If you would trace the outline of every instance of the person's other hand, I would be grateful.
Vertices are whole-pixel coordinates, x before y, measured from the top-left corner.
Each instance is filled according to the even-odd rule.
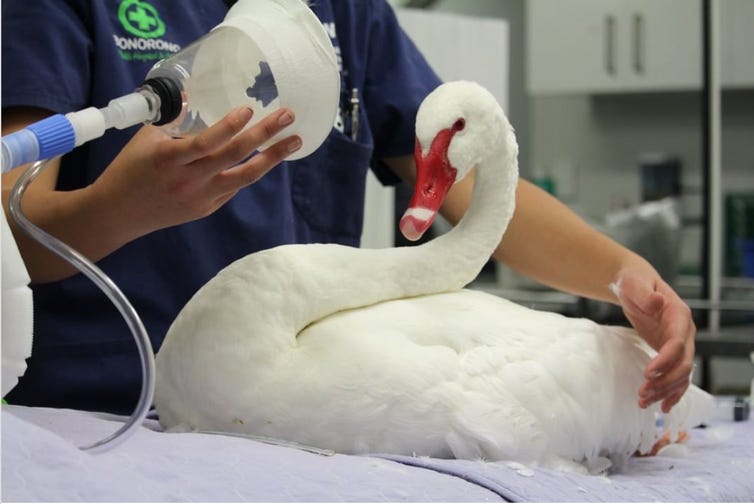
[[[654,270],[640,267],[622,269],[618,277],[616,293],[626,316],[642,338],[658,352],[645,369],[644,376],[646,380],[639,390],[639,404],[643,409],[658,401],[662,401],[662,411],[667,413],[680,399],[690,384],[694,360],[694,341],[696,330],[689,307],[678,295]]]
[[[232,111],[220,121],[198,135],[177,139],[152,126],[142,127],[93,185],[105,204],[114,206],[121,218],[128,220],[125,241],[158,229],[191,221],[209,215],[229,200],[242,188],[255,182],[290,154],[301,147],[301,139],[296,136],[286,138],[262,151],[251,154],[272,137],[294,121],[293,113],[287,109],[281,109],[239,134],[251,118],[252,110],[244,107]]]

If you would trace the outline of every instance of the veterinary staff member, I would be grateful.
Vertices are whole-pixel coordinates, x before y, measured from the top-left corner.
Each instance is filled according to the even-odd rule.
[[[110,132],[52,163],[28,191],[23,205],[30,218],[91,258],[119,285],[141,316],[157,350],[172,320],[194,292],[227,264],[249,253],[287,243],[334,242],[356,246],[361,235],[366,171],[370,165],[384,184],[413,179],[413,125],[417,107],[440,81],[398,25],[390,6],[383,0],[317,0],[311,6],[329,34],[342,63],[340,113],[324,145],[306,159],[275,165],[299,144],[292,137],[238,167],[231,168],[294,118],[284,111],[239,136],[232,137],[249,119],[247,110],[234,110],[220,123],[195,138],[171,139],[152,126]],[[34,0],[5,0],[2,4],[2,78],[3,136],[53,113],[105,106],[110,99],[132,92],[156,61],[178,51],[207,32],[223,19],[230,3],[219,0]],[[588,227],[567,208],[529,183],[520,183],[516,214],[495,256],[518,271],[560,289],[597,299],[619,302],[607,286],[621,279],[623,309],[644,338],[661,353],[649,366],[639,404],[663,400],[667,410],[687,387],[693,356],[694,327],[687,307],[647,262]],[[140,387],[140,367],[134,342],[116,309],[88,279],[16,230],[15,235],[34,283],[34,345],[27,372],[7,398],[11,403],[127,413],[135,406]],[[456,222],[468,206],[471,180],[455,188],[443,210],[446,217]],[[358,131],[351,120],[350,97],[356,87],[360,101]],[[3,174],[3,204],[7,206],[9,190],[21,171]]]

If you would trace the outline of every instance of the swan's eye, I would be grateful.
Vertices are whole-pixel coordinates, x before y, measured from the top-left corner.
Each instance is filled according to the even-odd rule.
[[[465,120],[462,118],[458,118],[455,122],[452,127],[452,131],[457,132],[463,130],[465,127]]]

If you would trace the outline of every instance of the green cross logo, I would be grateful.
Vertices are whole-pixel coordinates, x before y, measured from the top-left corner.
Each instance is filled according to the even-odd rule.
[[[145,38],[154,38],[162,36],[165,32],[165,24],[160,18],[155,8],[150,4],[142,0],[123,0],[118,11],[118,18],[125,30],[134,35]]]

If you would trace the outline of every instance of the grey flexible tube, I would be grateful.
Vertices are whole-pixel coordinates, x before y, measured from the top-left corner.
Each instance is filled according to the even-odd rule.
[[[148,334],[138,314],[123,293],[105,273],[87,258],[60,240],[49,234],[34,224],[26,217],[21,208],[21,200],[27,187],[45,167],[50,160],[43,160],[35,163],[25,170],[14,186],[10,197],[9,208],[11,216],[24,232],[74,266],[96,284],[118,309],[131,331],[137,345],[142,367],[142,386],[140,396],[136,406],[126,423],[114,433],[107,437],[90,445],[80,447],[81,450],[96,453],[101,453],[113,448],[129,438],[143,422],[151,407],[155,385],[155,365],[154,354]]]

